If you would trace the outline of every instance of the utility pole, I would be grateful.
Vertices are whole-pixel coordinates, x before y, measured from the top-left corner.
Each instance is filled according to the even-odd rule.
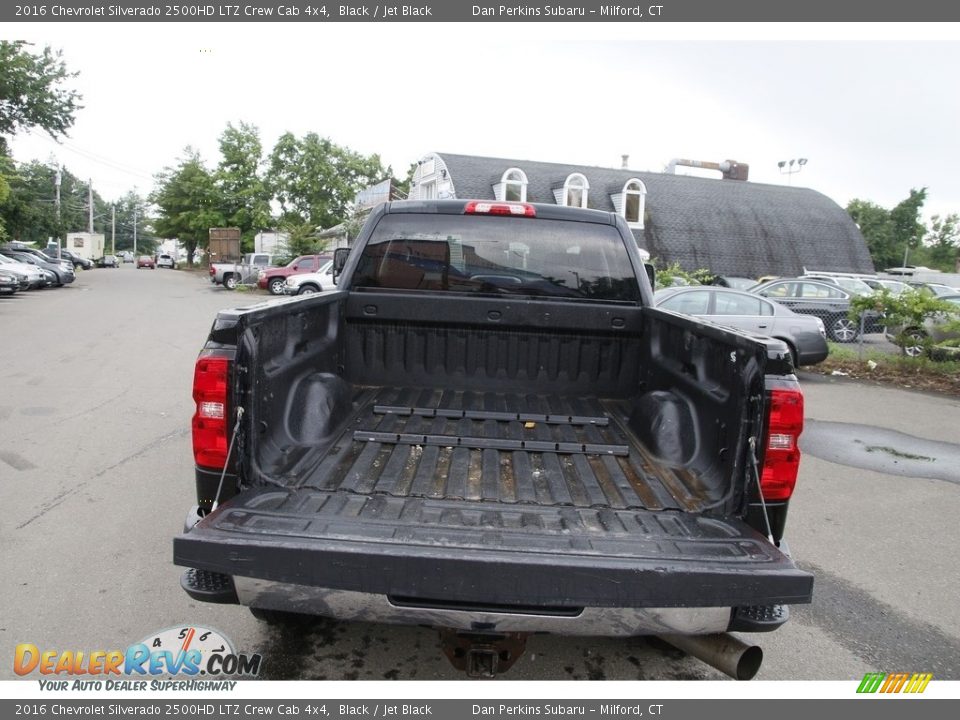
[[[92,234],[94,230],[93,222],[94,216],[92,182],[92,178],[88,180],[88,233]]]
[[[55,202],[57,231],[57,245],[60,246],[60,239],[59,235],[60,231],[61,213],[61,169],[58,161],[55,176]]]
[[[115,255],[115,208],[116,210],[115,203],[112,208],[111,227],[111,254]]]
[[[134,201],[133,216],[133,252],[135,259],[137,254],[137,209],[136,200]]]

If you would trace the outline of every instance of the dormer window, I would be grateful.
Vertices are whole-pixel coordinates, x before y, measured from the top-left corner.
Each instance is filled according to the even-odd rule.
[[[577,173],[569,175],[564,184],[563,191],[563,205],[574,207],[586,208],[588,199],[589,185],[584,175]]]
[[[503,175],[500,182],[494,186],[495,196],[498,200],[513,202],[526,202],[527,198],[527,178],[524,172],[518,168],[510,168]]]
[[[624,186],[623,191],[622,214],[629,224],[633,225],[637,225],[642,227],[644,214],[646,189],[643,183],[639,180],[634,178],[628,181]]]

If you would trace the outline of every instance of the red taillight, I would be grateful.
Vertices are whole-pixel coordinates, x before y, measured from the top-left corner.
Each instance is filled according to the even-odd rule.
[[[215,274],[215,269],[212,265],[209,267],[209,271],[208,271],[210,276],[214,276]]]
[[[536,217],[536,210],[533,205],[527,203],[507,202],[479,201],[472,201],[467,203],[464,210],[464,214],[482,214],[512,216]]]
[[[196,362],[193,389],[193,398],[196,404],[196,409],[192,421],[192,435],[194,456],[196,464],[203,467],[222,469],[226,465],[228,447],[227,426],[227,401],[229,366],[229,361],[226,357],[202,356]]]
[[[798,440],[803,428],[803,396],[801,390],[773,389],[770,399],[769,420],[766,441],[765,457],[761,477],[761,490],[765,501],[785,501],[791,497],[796,483],[801,453],[798,446]]]

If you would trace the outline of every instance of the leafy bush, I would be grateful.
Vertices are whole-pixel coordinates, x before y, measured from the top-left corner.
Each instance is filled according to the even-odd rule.
[[[692,272],[685,271],[677,261],[665,267],[660,267],[660,261],[655,258],[652,262],[656,268],[656,289],[670,287],[679,284],[697,285],[704,284],[708,284],[708,281],[714,277],[710,271],[703,269],[699,269]],[[678,278],[681,282],[677,282]]]
[[[897,296],[884,289],[869,295],[859,296],[852,299],[849,314],[850,319],[859,320],[860,315],[865,312],[877,312],[884,316],[884,321],[888,328],[896,331],[894,342],[904,351],[907,346],[916,344],[917,340],[909,335],[910,331],[924,326],[926,320],[935,318],[939,315],[955,312],[956,307],[928,293],[913,289],[907,290]]]

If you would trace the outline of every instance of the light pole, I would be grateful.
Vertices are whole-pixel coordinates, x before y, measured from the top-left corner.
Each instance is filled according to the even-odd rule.
[[[777,163],[781,174],[784,174],[788,176],[788,185],[792,185],[792,175],[801,171],[808,161],[807,157],[806,158],[793,159],[781,161]]]

